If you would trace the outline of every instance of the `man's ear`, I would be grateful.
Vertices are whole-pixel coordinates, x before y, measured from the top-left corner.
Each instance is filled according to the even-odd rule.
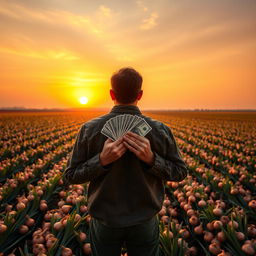
[[[113,90],[111,88],[110,91],[110,95],[112,100],[116,100],[115,94]]]
[[[143,94],[143,90],[142,90],[138,93],[137,100],[140,100]]]

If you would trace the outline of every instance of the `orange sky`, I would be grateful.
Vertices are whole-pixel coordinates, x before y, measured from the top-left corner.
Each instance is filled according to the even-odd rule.
[[[110,107],[114,104],[109,97],[110,77],[114,71],[125,66],[131,66],[138,70],[144,78],[143,85],[144,94],[139,104],[140,109],[192,109],[197,108],[220,109],[256,109],[256,1],[243,0],[198,0],[120,1],[50,0],[26,0],[8,1],[0,0],[0,107],[22,106],[29,108],[55,108],[80,107],[79,97],[86,96],[89,100],[87,107]]]

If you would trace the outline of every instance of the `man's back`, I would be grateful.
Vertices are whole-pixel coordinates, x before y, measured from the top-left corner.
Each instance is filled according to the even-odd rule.
[[[109,113],[89,121],[82,125],[78,134],[76,143],[64,174],[64,178],[67,182],[75,184],[82,183],[90,181],[88,193],[88,209],[90,214],[104,224],[113,227],[124,227],[138,224],[153,217],[161,209],[164,197],[164,181],[169,180],[182,180],[187,174],[187,168],[181,156],[175,140],[170,129],[162,123],[149,117],[143,115],[137,106],[131,105],[115,105]],[[107,120],[116,115],[124,114],[126,113],[138,115],[146,120],[153,129],[145,136],[150,142],[151,148],[155,156],[155,161],[153,166],[149,166],[138,158],[134,153],[128,150],[118,159],[104,168],[100,165],[99,158],[99,154],[103,147],[106,138],[100,131]]]

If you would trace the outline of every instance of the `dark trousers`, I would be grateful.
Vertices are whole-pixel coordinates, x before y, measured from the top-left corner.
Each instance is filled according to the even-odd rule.
[[[128,256],[159,256],[159,221],[157,215],[152,218],[144,222],[144,223],[132,226],[120,228],[112,228],[102,224],[97,219],[92,217],[89,226],[89,237],[91,245],[92,252],[92,256],[121,256],[121,249],[124,244],[127,249]]]

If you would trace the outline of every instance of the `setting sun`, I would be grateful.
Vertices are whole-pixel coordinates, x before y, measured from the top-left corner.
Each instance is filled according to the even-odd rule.
[[[84,96],[79,99],[79,100],[81,104],[87,104],[88,102],[88,98]]]

